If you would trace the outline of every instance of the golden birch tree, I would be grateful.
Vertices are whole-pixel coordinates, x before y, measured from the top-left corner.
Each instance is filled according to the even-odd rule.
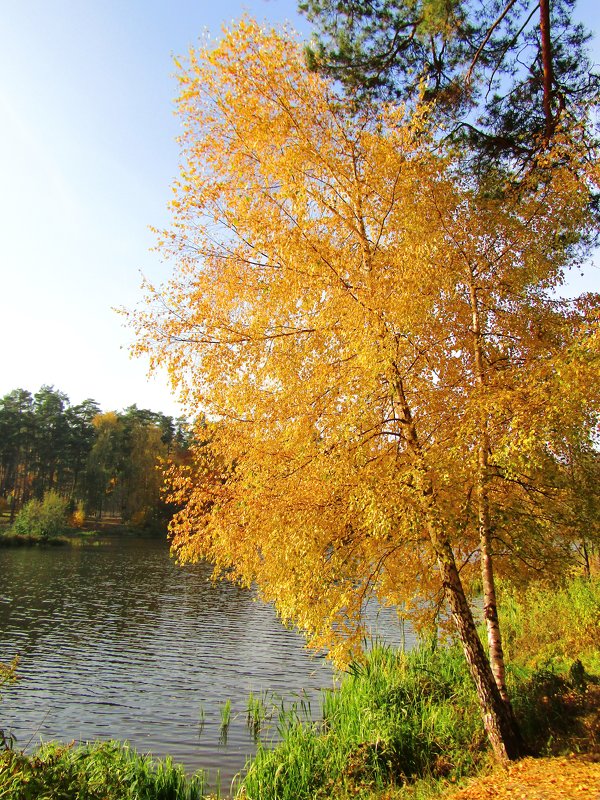
[[[174,192],[172,228],[160,236],[160,249],[176,262],[172,280],[160,289],[148,287],[148,306],[136,318],[139,351],[164,364],[191,412],[199,410],[215,421],[210,460],[202,452],[196,465],[171,472],[172,496],[182,509],[171,522],[172,548],[182,561],[209,558],[218,574],[247,585],[256,583],[264,600],[273,601],[283,619],[302,627],[314,647],[326,647],[338,662],[361,639],[360,614],[369,597],[416,615],[446,602],[475,684],[488,736],[498,757],[517,758],[523,747],[506,693],[494,592],[494,570],[516,562],[533,565],[570,553],[563,535],[551,525],[539,497],[560,491],[540,481],[544,459],[558,463],[568,438],[590,436],[598,412],[598,296],[570,304],[552,298],[567,266],[577,261],[593,170],[577,153],[576,132],[556,142],[518,189],[487,193],[455,173],[452,155],[437,152],[429,132],[426,107],[408,119],[397,106],[355,109],[339,99],[330,83],[305,69],[301,49],[293,39],[242,20],[213,50],[193,51],[179,73],[183,164]],[[481,569],[491,659],[480,641],[469,603],[469,585]]]

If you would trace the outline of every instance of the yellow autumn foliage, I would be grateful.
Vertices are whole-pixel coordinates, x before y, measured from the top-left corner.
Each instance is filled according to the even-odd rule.
[[[422,618],[443,601],[445,559],[453,557],[467,586],[478,567],[479,530],[473,499],[483,424],[490,450],[489,489],[499,565],[555,563],[569,554],[569,543],[544,512],[538,489],[547,458],[555,459],[566,439],[587,436],[598,412],[598,296],[574,304],[554,299],[565,269],[577,262],[580,233],[591,223],[586,205],[590,186],[598,178],[576,145],[576,133],[562,136],[515,189],[506,184],[486,193],[459,170],[460,160],[439,148],[424,105],[411,119],[395,106],[355,108],[339,99],[332,84],[305,69],[301,47],[290,35],[265,30],[247,18],[226,33],[218,48],[192,52],[179,73],[182,167],[172,203],[173,225],[160,234],[160,250],[176,264],[172,279],[162,288],[148,287],[148,307],[135,317],[139,352],[149,353],[154,365],[165,364],[188,409],[214,420],[210,458],[170,472],[172,499],[182,508],[171,524],[173,550],[182,561],[209,558],[218,571],[246,585],[255,583],[284,619],[304,628],[314,646],[327,646],[338,661],[361,639],[360,614],[370,596]],[[479,338],[485,381],[477,381],[472,308],[482,325]],[[559,485],[542,489],[558,503]]]

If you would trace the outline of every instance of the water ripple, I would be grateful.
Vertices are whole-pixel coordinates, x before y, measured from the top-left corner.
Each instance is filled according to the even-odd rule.
[[[179,568],[170,560],[165,543],[131,538],[103,547],[30,549],[4,549],[0,551],[0,661],[8,661],[18,652],[22,681],[4,691],[0,727],[12,730],[21,746],[40,739],[80,740],[110,738],[127,739],[139,750],[161,756],[170,754],[189,769],[208,768],[213,776],[219,768],[224,786],[243,766],[245,760],[255,749],[244,718],[248,694],[269,691],[288,699],[305,692],[315,708],[317,690],[332,685],[332,671],[327,661],[309,656],[299,635],[282,627],[271,608],[255,601],[251,593],[228,584],[212,584],[210,567],[201,564]],[[220,707],[229,698],[233,714],[226,745],[220,742]],[[402,634],[386,620],[383,627],[399,643]]]

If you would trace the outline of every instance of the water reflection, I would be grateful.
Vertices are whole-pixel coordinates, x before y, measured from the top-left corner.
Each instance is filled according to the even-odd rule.
[[[251,593],[226,583],[212,584],[208,565],[177,567],[169,558],[165,543],[131,538],[96,547],[0,549],[0,662],[20,653],[22,681],[5,691],[0,710],[0,728],[11,728],[22,746],[40,739],[83,740],[98,738],[128,739],[139,751],[171,755],[189,769],[219,769],[225,785],[254,750],[253,738],[245,723],[248,693],[272,692],[289,699],[303,692],[316,704],[317,689],[332,685],[333,674],[328,662],[309,656],[298,633],[284,629],[270,607],[255,601]],[[219,744],[220,705],[231,699],[232,718],[226,744]],[[388,618],[383,624],[388,637],[400,642],[402,633]]]

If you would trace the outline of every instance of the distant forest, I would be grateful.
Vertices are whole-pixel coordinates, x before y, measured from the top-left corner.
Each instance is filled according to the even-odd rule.
[[[68,501],[70,508],[95,519],[116,517],[123,522],[142,527],[164,526],[171,512],[161,498],[162,473],[159,466],[162,460],[184,463],[188,455],[191,433],[184,418],[176,418],[132,405],[121,412],[111,411],[103,412],[96,401],[89,399],[72,406],[67,395],[51,386],[44,385],[34,395],[23,389],[15,389],[0,399],[0,511],[12,521],[21,507],[30,499],[41,499],[49,492],[55,492]]]

